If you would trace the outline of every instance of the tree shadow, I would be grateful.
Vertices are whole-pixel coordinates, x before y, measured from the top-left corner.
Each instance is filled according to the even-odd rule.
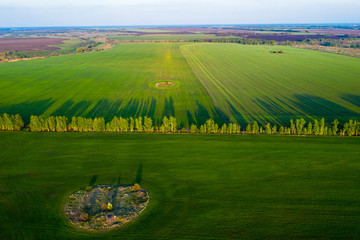
[[[1,106],[0,107],[0,114],[4,113],[13,114],[20,114],[27,125],[30,121],[30,116],[33,115],[39,116],[43,114],[54,102],[54,101],[50,99],[45,100],[29,102],[23,102],[16,104]]]
[[[91,179],[89,183],[89,186],[94,186],[97,180],[98,176],[99,175],[94,175]]]
[[[217,123],[222,125],[224,123],[228,124],[230,121],[229,117],[219,108],[217,107],[215,107],[215,114],[214,121],[217,122]]]
[[[136,114],[140,104],[139,101],[133,98],[131,98],[126,104],[119,112],[122,117],[135,117]]]
[[[360,107],[360,95],[348,94],[344,95],[341,98],[347,101],[348,102],[353,103],[351,104],[358,106],[356,107]]]
[[[230,108],[231,113],[235,119],[240,125],[244,125],[248,123],[247,122],[240,112],[228,101],[227,102]]]
[[[143,168],[143,162],[141,162],[138,168],[136,176],[135,183],[136,183],[140,184],[142,180]]]
[[[207,109],[201,104],[200,104],[198,100],[196,100],[197,111],[195,113],[195,117],[198,124],[199,125],[204,124],[206,120],[210,119],[211,117]]]
[[[190,128],[191,124],[196,124],[196,122],[194,122],[194,120],[190,111],[187,110],[187,117],[189,126]]]
[[[172,97],[168,97],[170,98],[166,98],[165,101],[164,111],[163,115],[167,117],[173,116],[173,117],[175,116],[175,112],[174,101]]]
[[[64,116],[68,117],[79,116],[83,115],[86,110],[90,107],[91,103],[90,101],[81,101],[75,104],[74,103],[73,101],[69,100],[67,101],[55,111],[51,114],[54,116]]]
[[[157,100],[155,98],[151,98],[149,106],[147,113],[147,116],[153,119],[155,115]]]
[[[291,100],[296,107],[300,109],[304,112],[308,114],[313,116],[324,117],[334,118],[341,117],[359,117],[360,114],[352,111],[347,108],[336,103],[328,100],[321,97],[303,94],[304,95],[295,95],[296,100]]]
[[[107,120],[109,120],[113,118],[113,116],[117,115],[119,112],[120,107],[122,103],[122,100],[118,99],[119,100],[112,101],[108,99],[103,99],[99,101],[98,102],[91,110],[90,110],[86,116],[87,117],[93,117],[91,118],[98,117],[103,117]]]

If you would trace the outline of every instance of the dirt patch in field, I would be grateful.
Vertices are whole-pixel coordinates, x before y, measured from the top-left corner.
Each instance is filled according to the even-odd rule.
[[[52,45],[57,45],[62,43],[68,39],[60,38],[3,38],[5,39],[0,39],[0,52],[7,51],[38,51],[51,50],[55,50],[60,49],[60,48],[49,46]]]
[[[66,216],[74,227],[86,230],[91,230],[104,231],[119,227],[136,218],[147,206],[149,199],[148,192],[140,187],[140,186],[136,184],[133,186],[122,186],[106,185],[90,186],[83,190],[75,192],[69,196],[64,208]]]
[[[169,88],[175,86],[175,83],[170,81],[166,81],[162,82],[157,82],[155,85],[156,88]]]

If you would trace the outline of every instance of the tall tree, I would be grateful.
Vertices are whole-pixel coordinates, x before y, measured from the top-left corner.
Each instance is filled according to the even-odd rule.
[[[259,126],[257,122],[258,121],[253,121],[252,132],[254,134],[258,134],[259,132]]]
[[[338,133],[338,128],[339,122],[336,118],[332,123],[332,127],[333,135],[337,135]]]

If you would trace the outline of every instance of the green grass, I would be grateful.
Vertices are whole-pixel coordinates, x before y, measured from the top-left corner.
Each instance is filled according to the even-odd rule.
[[[267,121],[280,123],[287,122],[290,118],[300,116],[325,117],[329,119],[338,118],[344,120],[350,118],[358,118],[360,114],[360,107],[355,98],[360,95],[360,59],[315,51],[276,46],[272,47],[266,46],[248,46],[236,44],[194,44],[181,46],[181,50],[199,79],[211,97],[215,107],[220,108],[227,116],[231,116],[231,120],[237,120],[241,122],[256,120],[263,122]],[[284,50],[286,54],[270,54],[275,50]],[[348,102],[349,96],[354,99]]]
[[[2,132],[0,138],[0,239],[275,239],[356,239],[360,234],[360,176],[360,138],[271,136],[172,135],[142,134],[20,133]],[[150,192],[151,199],[148,207],[138,220],[119,230],[100,234],[92,234],[78,231],[69,226],[63,215],[63,204],[71,193],[85,187],[95,180],[95,184],[133,184],[136,180]]]
[[[179,48],[179,43],[159,43],[153,44],[121,44],[110,50],[98,52],[68,56],[62,56],[32,61],[26,61],[0,65],[0,93],[3,98],[0,102],[0,112],[18,112],[28,118],[31,113],[36,114],[52,115],[64,114],[69,116],[78,115],[83,115],[91,117],[98,116],[104,116],[110,120],[114,115],[131,116],[147,115],[157,120],[162,119],[164,115],[176,116],[181,123],[188,125],[188,119],[197,119],[203,121],[207,119],[212,108],[211,100],[198,80],[185,59],[181,54]],[[150,82],[162,80],[180,82],[179,87],[162,90],[149,87]]]
[[[154,118],[157,123],[165,116],[175,116],[181,125],[187,127],[194,122],[200,124],[211,117],[218,122],[239,121],[244,129],[246,123],[255,119],[263,124],[267,122],[287,124],[290,118],[305,117],[324,117],[329,121],[336,118],[342,121],[359,118],[360,114],[359,98],[360,94],[360,59],[321,52],[286,47],[250,46],[236,44],[186,43],[125,43],[105,51],[56,57],[34,60],[0,64],[0,113],[20,114],[28,121],[31,114],[97,117],[102,116],[109,120],[116,115],[125,117],[145,115]],[[164,89],[151,88],[149,84],[158,81],[172,81],[181,83],[172,88]],[[270,54],[274,50],[284,50],[286,54]]]

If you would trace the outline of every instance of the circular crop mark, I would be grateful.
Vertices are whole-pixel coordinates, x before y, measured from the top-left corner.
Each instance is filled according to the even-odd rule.
[[[149,196],[147,191],[143,189],[137,184],[133,186],[124,186],[104,185],[100,185],[92,187],[88,187],[84,190],[77,191],[70,195],[64,207],[66,217],[74,227],[86,230],[96,230],[100,231],[109,230],[121,226],[137,217],[146,207],[149,200]]]
[[[150,83],[149,86],[153,88],[160,89],[169,89],[176,88],[181,84],[177,81],[171,80],[167,81],[155,81]]]
[[[155,85],[156,88],[167,88],[175,86],[175,83],[173,82],[168,81],[164,82],[157,82]]]

